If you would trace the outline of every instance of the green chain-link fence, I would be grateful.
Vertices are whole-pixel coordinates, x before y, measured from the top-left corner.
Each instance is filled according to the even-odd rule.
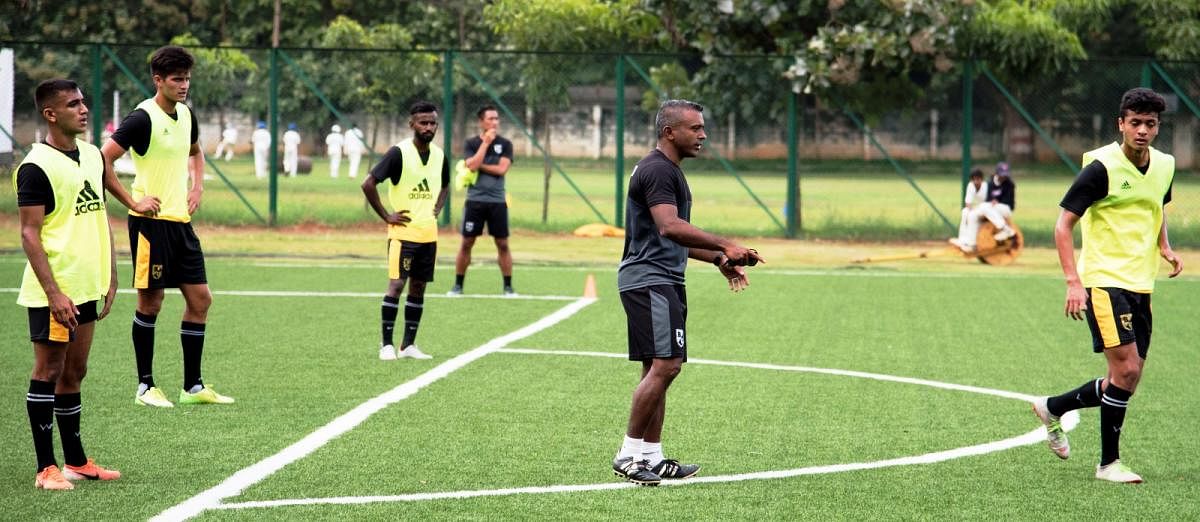
[[[796,94],[778,71],[789,65],[788,57],[518,52],[217,48],[188,46],[198,56],[189,101],[200,120],[201,141],[211,167],[200,221],[225,224],[351,224],[376,220],[365,205],[358,185],[389,146],[409,136],[407,107],[416,100],[430,100],[441,108],[442,126],[437,142],[456,160],[462,158],[464,141],[479,131],[475,113],[484,104],[501,109],[501,134],[513,141],[516,157],[507,182],[514,227],[559,232],[597,221],[621,226],[626,178],[634,163],[654,146],[653,115],[660,100],[686,97],[706,105],[707,152],[685,164],[696,200],[695,222],[703,227],[731,234],[864,239],[932,239],[950,236],[955,225],[966,171],[975,166],[989,172],[996,161],[1011,162],[1019,190],[1016,218],[1030,241],[1048,245],[1059,199],[1078,169],[1081,153],[1116,139],[1116,109],[1122,91],[1145,84],[1167,95],[1170,107],[1155,146],[1177,157],[1177,183],[1169,215],[1175,243],[1200,246],[1195,184],[1200,64],[1118,60],[1078,61],[1059,74],[1033,78],[1001,78],[984,63],[964,63],[926,79],[923,93],[876,93],[877,102],[867,112],[842,102],[862,94],[840,91],[822,97]],[[40,118],[32,103],[33,85],[49,77],[69,77],[81,83],[93,115],[92,141],[104,139],[106,124],[116,123],[153,90],[146,60],[156,46],[42,43],[2,43],[16,55],[13,92],[14,126],[0,131],[14,139],[16,161],[39,135]],[[326,140],[335,124],[345,134],[356,127],[365,145],[355,178],[348,176],[348,146],[343,146],[337,178],[332,176]],[[251,137],[260,121],[275,139],[264,175],[257,177]],[[284,133],[293,124],[300,136],[298,176],[289,177],[282,167]],[[231,160],[213,155],[227,126],[237,131]],[[457,226],[464,193],[453,192],[442,223]],[[15,205],[4,205],[0,212],[15,213]]]

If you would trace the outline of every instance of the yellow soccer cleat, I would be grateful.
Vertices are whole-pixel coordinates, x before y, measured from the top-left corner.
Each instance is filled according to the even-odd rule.
[[[179,400],[179,404],[231,404],[235,402],[234,398],[222,395],[216,392],[211,388],[206,386],[197,393],[190,393],[185,390],[181,390]]]
[[[166,408],[172,408],[174,405],[166,397],[161,390],[156,387],[150,387],[144,392],[135,396],[135,404],[146,406],[150,406]]]

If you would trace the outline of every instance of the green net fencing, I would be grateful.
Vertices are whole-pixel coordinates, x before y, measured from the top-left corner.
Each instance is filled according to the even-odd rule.
[[[1081,153],[1118,139],[1115,114],[1123,91],[1144,84],[1165,95],[1169,104],[1154,146],[1177,157],[1176,185],[1168,212],[1174,243],[1200,247],[1200,213],[1196,213],[1196,131],[1200,121],[1200,64],[1100,59],[1071,63],[1067,70],[1034,78],[1003,78],[985,64],[960,65],[920,80],[918,91],[869,93],[867,106],[853,86],[821,95],[795,94],[781,72],[791,64],[789,57],[441,50],[277,49],[188,46],[197,58],[188,102],[199,119],[200,143],[208,159],[206,190],[198,221],[224,225],[352,225],[378,222],[365,203],[360,186],[389,147],[410,136],[408,107],[425,99],[440,107],[441,127],[435,141],[457,163],[467,139],[479,133],[478,110],[485,105],[498,107],[502,134],[513,143],[515,158],[506,182],[512,227],[562,233],[593,222],[622,226],[627,179],[636,162],[655,146],[655,110],[663,99],[688,98],[704,104],[707,140],[703,154],[684,163],[694,196],[694,222],[703,228],[734,235],[879,240],[933,240],[949,237],[957,225],[965,170],[976,167],[990,174],[998,161],[1010,162],[1018,188],[1015,218],[1032,244],[1050,244],[1059,200],[1078,170]],[[13,127],[1,129],[15,144],[10,167],[44,131],[31,94],[37,82],[55,76],[79,81],[91,108],[95,130],[86,137],[97,142],[154,89],[147,61],[156,46],[43,43],[3,43],[15,56],[14,84],[0,86],[14,102]],[[460,225],[465,191],[453,190],[442,221],[450,231]],[[289,126],[299,135],[293,178],[284,143]],[[259,125],[273,142],[255,149],[252,139]],[[11,183],[4,183],[0,197],[13,202]],[[361,153],[352,154],[350,141],[362,142]],[[16,213],[15,204],[7,204],[0,212]],[[117,170],[132,174],[127,160]]]

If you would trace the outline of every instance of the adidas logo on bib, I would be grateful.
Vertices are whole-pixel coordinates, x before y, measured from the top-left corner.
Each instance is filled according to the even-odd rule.
[[[432,195],[429,184],[427,179],[423,179],[409,194],[409,200],[418,199],[432,199]]]
[[[93,189],[89,181],[85,180],[84,186],[80,191],[77,197],[75,208],[75,214],[76,216],[94,211],[104,210],[105,206],[103,201]]]

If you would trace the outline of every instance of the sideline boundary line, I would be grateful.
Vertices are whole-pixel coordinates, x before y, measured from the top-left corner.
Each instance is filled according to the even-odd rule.
[[[382,292],[308,291],[261,290],[210,290],[213,295],[252,297],[325,297],[378,298]],[[466,294],[459,296],[450,296],[443,294],[426,294],[425,298],[446,299],[493,299],[516,300],[569,301],[575,301],[580,297],[549,295],[529,295],[519,294],[515,296],[508,296],[497,294]],[[0,288],[0,293],[19,293],[20,288]],[[118,289],[118,294],[137,294],[135,289]],[[173,293],[178,293],[177,288]]]
[[[699,477],[676,481],[662,481],[662,486],[676,486],[774,479],[910,465],[936,463],[965,457],[981,455],[1045,441],[1046,428],[1042,426],[1030,432],[1001,440],[923,454],[875,461],[813,466],[799,468]],[[523,494],[567,493],[624,489],[637,487],[630,482],[608,482],[604,483],[541,486],[480,490],[470,490],[392,495],[352,496],[254,501],[221,504],[212,508],[226,510],[312,505],[346,505],[391,502],[408,502],[505,496]],[[976,393],[1023,401],[1033,401],[1034,396],[1015,392],[921,379],[847,370],[699,359],[689,359],[688,364],[698,364],[836,375],[927,386],[943,389]],[[619,358],[624,359],[626,354],[607,352],[502,348],[494,351],[501,353]],[[1079,424],[1078,412],[1072,411],[1063,416],[1063,428],[1068,432]]]
[[[581,298],[522,328],[493,339],[478,347],[447,360],[415,378],[363,403],[273,455],[235,473],[217,485],[193,496],[153,517],[151,521],[169,521],[190,519],[209,509],[220,508],[224,499],[238,495],[247,488],[263,480],[289,464],[305,457],[334,439],[356,427],[370,417],[388,406],[411,396],[427,386],[474,361],[498,350],[511,343],[537,333],[570,317],[583,308],[595,302],[595,298]]]

